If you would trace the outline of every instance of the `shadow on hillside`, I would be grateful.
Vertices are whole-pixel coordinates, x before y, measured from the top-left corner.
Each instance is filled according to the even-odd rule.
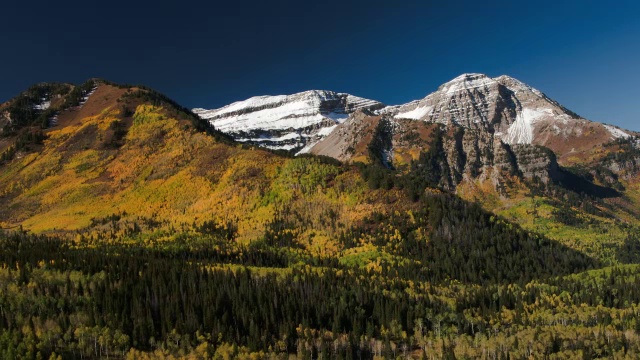
[[[629,234],[625,240],[622,246],[617,249],[617,259],[623,263],[632,264],[636,264],[640,263],[640,239],[637,234],[635,235]]]
[[[390,226],[399,229],[404,241],[397,247],[399,256],[417,261],[427,268],[421,280],[432,282],[447,282],[451,280],[476,284],[513,283],[526,283],[532,280],[566,275],[600,267],[599,262],[581,252],[549,239],[542,235],[526,231],[519,226],[484,210],[478,205],[467,202],[453,195],[444,194],[422,199],[422,209],[413,213],[414,223],[400,217],[391,216],[386,219],[371,219],[370,224],[378,224],[367,230],[370,234],[382,232],[375,226]],[[418,230],[429,228],[429,238],[426,242],[413,236]],[[381,237],[378,241],[380,245],[385,245],[387,241]]]
[[[562,276],[600,267],[599,262],[581,252],[538,234],[530,233],[513,224],[505,223],[497,225],[469,218],[458,224],[453,224],[444,219],[435,230],[427,250],[430,258],[429,268],[431,273],[436,279],[444,280],[448,277],[464,282],[480,284],[495,283],[526,283],[535,279],[540,280],[551,277]]]
[[[560,185],[565,188],[574,192],[602,199],[621,197],[621,193],[614,189],[609,187],[600,186],[595,184],[591,181],[572,172],[565,169],[560,169],[556,181]]]

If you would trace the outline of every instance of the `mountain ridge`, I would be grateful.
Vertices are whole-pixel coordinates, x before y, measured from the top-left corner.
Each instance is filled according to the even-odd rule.
[[[232,135],[236,141],[251,143],[273,149],[294,150],[303,153],[306,145],[314,142],[326,135],[338,124],[344,121],[352,111],[365,108],[372,110],[382,108],[384,105],[376,101],[362,98],[348,94],[322,90],[311,90],[289,95],[263,96],[253,97],[243,101],[238,101],[218,109],[208,110],[197,108],[192,110],[202,118],[209,121],[217,128]]]
[[[558,156],[560,162],[567,164],[574,162],[595,146],[599,146],[619,138],[627,138],[635,133],[615,126],[594,122],[583,118],[547,96],[542,92],[508,75],[502,75],[494,78],[478,73],[465,73],[439,86],[437,90],[420,99],[403,104],[370,109],[376,114],[388,115],[396,119],[400,118],[447,124],[455,123],[471,129],[483,128],[508,144],[534,144],[551,148]],[[218,113],[232,105],[242,109],[244,116],[243,122],[234,124],[232,137],[271,148],[281,148],[297,152],[306,152],[338,128],[345,119],[331,123],[314,133],[314,139],[305,144],[304,151],[299,147],[287,146],[279,147],[255,137],[252,139],[242,135],[244,126],[246,130],[262,135],[266,140],[265,131],[274,131],[281,135],[285,127],[278,129],[275,125],[261,126],[252,116],[251,107],[241,107],[246,101],[262,97],[255,97],[248,100],[233,103],[222,108],[213,110],[194,109],[199,115]],[[293,139],[297,136],[290,132],[285,135]],[[583,141],[585,132],[591,138],[587,141]],[[308,91],[289,96],[293,96],[313,92]],[[205,115],[204,119],[212,119],[211,115]],[[222,126],[220,130],[229,132]],[[287,96],[275,96],[281,99]],[[237,119],[227,118],[231,122]],[[215,127],[217,121],[212,121]],[[281,116],[287,118],[286,113]]]

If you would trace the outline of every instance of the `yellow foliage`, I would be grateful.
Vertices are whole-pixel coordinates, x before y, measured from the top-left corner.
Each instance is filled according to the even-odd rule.
[[[339,230],[355,225],[373,212],[387,209],[380,191],[370,191],[355,169],[342,169],[307,158],[288,159],[260,150],[247,150],[241,147],[218,143],[210,136],[185,129],[185,123],[168,115],[164,108],[143,104],[137,107],[123,145],[117,149],[107,148],[103,144],[114,121],[119,121],[119,110],[107,107],[98,115],[82,119],[78,124],[51,130],[42,152],[28,155],[6,167],[0,175],[0,195],[9,196],[10,223],[21,223],[26,229],[39,232],[86,229],[93,219],[100,219],[116,213],[127,214],[123,220],[141,218],[167,220],[169,224],[200,224],[208,219],[220,223],[232,222],[237,226],[238,242],[244,243],[263,238],[266,227],[284,205],[310,225],[307,230],[295,233],[296,241],[305,246],[310,253],[319,256],[333,256],[341,250],[337,241]],[[322,222],[329,218],[336,224],[333,228]]]

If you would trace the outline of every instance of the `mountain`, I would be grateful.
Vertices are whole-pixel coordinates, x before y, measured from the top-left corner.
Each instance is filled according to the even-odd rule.
[[[341,111],[349,115],[312,149],[339,158],[273,151],[233,140],[206,120],[152,89],[94,79],[82,84],[38,84],[0,106],[0,304],[0,352],[0,358],[375,358],[529,358],[542,354],[561,357],[636,357],[640,352],[637,315],[640,250],[640,186],[637,169],[639,154],[637,136],[608,139],[571,167],[557,160],[554,151],[535,143],[537,121],[532,130],[534,144],[507,143],[498,132],[518,122],[518,107],[483,124],[447,116],[427,121],[406,118],[416,108],[388,107],[339,95],[342,106],[316,109],[303,100],[289,102],[310,110],[299,117],[307,119]],[[286,106],[277,101],[256,112],[274,110],[276,122],[287,121]],[[294,127],[277,130],[295,133]]]
[[[396,119],[409,119],[440,123],[447,125],[457,125],[470,129],[482,130],[495,135],[507,144],[532,144],[547,147],[558,155],[560,162],[570,161],[571,157],[582,157],[593,147],[621,138],[627,138],[631,136],[630,132],[611,126],[589,121],[572,112],[534,88],[508,76],[492,78],[482,74],[464,74],[440,86],[438,90],[423,99],[399,106],[389,108],[388,112]]]
[[[382,109],[384,105],[376,101],[366,99],[347,94],[328,91],[313,90],[291,95],[271,96],[260,96],[231,104],[219,109],[209,110],[199,108],[192,110],[202,118],[209,121],[218,129],[230,135],[237,141],[261,146],[271,149],[287,150],[304,153],[316,142],[331,132],[337,125],[341,123],[353,112],[360,109],[373,110]]]

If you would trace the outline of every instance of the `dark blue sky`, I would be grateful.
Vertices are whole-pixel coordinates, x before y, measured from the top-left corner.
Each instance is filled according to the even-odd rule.
[[[395,104],[423,97],[443,83],[464,72],[479,72],[494,76],[508,74],[532,85],[584,117],[640,131],[640,6],[638,1],[613,1],[609,6],[603,1],[495,1],[484,4],[480,1],[239,1],[181,1],[170,4],[160,1],[66,1],[58,2],[34,0],[3,5],[0,27],[1,56],[0,101],[6,100],[36,82],[49,81],[81,82],[93,76],[124,83],[140,83],[153,87],[189,107],[214,108],[255,95],[291,93],[311,89],[336,90]]]

